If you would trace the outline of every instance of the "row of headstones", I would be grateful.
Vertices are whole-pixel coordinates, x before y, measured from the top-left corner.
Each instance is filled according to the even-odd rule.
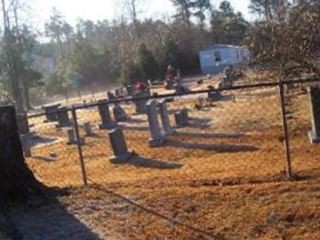
[[[170,121],[168,114],[165,100],[158,102],[154,100],[148,101],[147,108],[148,119],[150,126],[151,137],[149,140],[149,147],[157,147],[162,145],[165,141],[166,136],[173,134],[174,130],[171,128]],[[115,163],[119,163],[124,162],[131,158],[134,154],[134,152],[128,149],[124,134],[122,129],[117,128],[109,132],[109,137],[111,145],[114,155],[111,159],[111,162]],[[185,125],[188,121],[188,113],[186,109],[185,109],[178,112],[179,118],[185,118],[182,123]],[[163,130],[161,130],[157,114],[159,113],[161,118]]]
[[[171,127],[165,100],[158,102],[155,100],[150,100],[146,105],[149,124],[151,135],[149,142],[150,146],[158,146],[162,144],[165,140],[165,136],[174,132]],[[312,131],[309,132],[309,136],[311,143],[320,143],[320,86],[313,86],[308,89],[309,104],[311,111],[311,115]],[[111,143],[114,153],[115,157],[112,159],[115,161],[125,161],[132,156],[132,152],[128,150],[123,133],[121,129],[116,129],[109,133]],[[182,110],[175,114],[176,120],[179,119],[185,124],[188,118],[186,110]],[[161,129],[158,118],[158,112],[160,113],[163,129]]]
[[[167,107],[167,100],[163,99],[159,101],[155,100],[149,100],[146,104],[146,109],[148,120],[150,133],[149,146],[152,147],[157,147],[162,145],[165,141],[167,136],[172,135],[174,132],[170,122],[169,113]],[[126,161],[135,153],[132,151],[128,150],[127,144],[122,129],[116,128],[109,132],[109,137],[111,146],[113,150],[114,156],[112,157],[111,161],[116,163]],[[178,127],[182,127],[187,125],[189,120],[188,113],[187,109],[183,109],[175,113],[175,119]]]

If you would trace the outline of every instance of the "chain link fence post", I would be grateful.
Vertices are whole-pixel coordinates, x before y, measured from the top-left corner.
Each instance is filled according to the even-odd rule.
[[[75,132],[76,136],[76,139],[78,151],[80,163],[82,176],[84,185],[86,186],[88,185],[87,180],[86,170],[85,167],[83,153],[81,144],[81,140],[79,131],[79,127],[77,119],[76,109],[73,105],[72,110],[72,115],[74,127]]]
[[[285,157],[286,159],[286,171],[287,177],[288,179],[292,179],[293,177],[291,160],[290,143],[288,130],[288,126],[286,114],[285,105],[284,86],[284,82],[283,84],[282,79],[280,79],[279,82],[279,86],[280,104],[281,108],[282,124],[284,136]]]

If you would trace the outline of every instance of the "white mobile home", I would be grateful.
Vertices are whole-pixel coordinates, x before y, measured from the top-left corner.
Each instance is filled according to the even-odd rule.
[[[220,45],[215,45],[211,47],[201,50],[199,54],[200,58],[201,69],[203,74],[214,74],[222,72],[225,67],[230,66],[237,66],[243,64],[247,64],[250,59],[250,54],[249,50],[245,47],[226,45],[218,44]]]

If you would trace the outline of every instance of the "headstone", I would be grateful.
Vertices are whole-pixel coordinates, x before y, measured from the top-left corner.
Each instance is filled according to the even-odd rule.
[[[186,109],[182,109],[184,110],[181,110],[175,113],[175,117],[176,123],[178,127],[184,127],[188,125],[189,121],[188,110]]]
[[[191,91],[186,87],[185,88],[182,84],[178,83],[176,84],[174,84],[175,94],[178,95],[185,94]]]
[[[222,97],[221,93],[217,90],[213,89],[211,90],[213,91],[208,92],[208,99],[211,106],[212,102],[220,100]]]
[[[134,101],[136,108],[136,113],[139,114],[145,114],[146,112],[146,104],[148,100],[146,99],[142,99],[144,100],[136,100]],[[150,96],[148,91],[141,91],[137,93],[135,93],[133,97],[135,98],[139,98],[148,97]]]
[[[67,132],[68,136],[68,140],[67,144],[70,145],[75,144],[77,143],[75,135],[74,129],[68,129]]]
[[[110,161],[114,163],[124,162],[128,160],[133,154],[133,152],[128,150],[128,149],[125,138],[123,132],[120,128],[119,128],[112,130],[109,134],[110,143],[113,150],[114,155],[111,159]]]
[[[98,104],[99,113],[101,118],[102,124],[98,127],[101,129],[111,129],[116,127],[116,123],[111,119],[111,116],[109,108],[109,104],[105,102],[100,101],[99,106]]]
[[[122,93],[120,88],[119,88],[115,90],[115,94],[116,98],[121,98],[122,97]]]
[[[312,144],[320,143],[320,88],[317,86],[313,86],[308,88],[308,94],[310,109],[310,113],[311,119],[312,129],[309,133],[309,137]]]
[[[108,100],[115,100],[116,98],[116,96],[110,91],[108,91],[107,94]]]
[[[167,111],[166,99],[161,99],[158,104],[160,116],[161,116],[162,125],[164,130],[165,135],[170,135],[174,133],[174,132],[171,126],[169,116],[168,109]]]
[[[132,96],[133,92],[133,90],[132,85],[126,85],[126,89],[129,96]]]
[[[72,128],[73,129],[69,129],[67,130],[68,140],[67,144],[70,145],[76,145],[77,143],[77,141],[74,129]],[[85,140],[82,138],[80,138],[80,145],[84,145],[85,144]]]
[[[154,147],[161,146],[165,141],[165,136],[162,134],[161,129],[159,123],[157,107],[157,101],[155,100],[150,100],[146,105],[146,107],[148,119],[151,136],[149,140],[149,145],[150,147]]]
[[[189,109],[185,108],[183,109],[182,110],[182,111],[184,118],[188,123],[189,121],[189,117],[188,110]]]
[[[94,136],[95,134],[94,133],[91,125],[90,122],[86,122],[85,124],[84,122],[84,129],[86,136]]]
[[[44,109],[46,118],[45,122],[53,122],[58,121],[58,119],[57,112],[59,108],[62,105],[60,104],[54,104],[50,105],[46,105],[41,108]]]
[[[69,145],[73,145],[77,144],[77,141],[75,132],[73,128],[67,130],[68,136],[68,140],[67,144]],[[80,145],[84,145],[85,143],[85,142],[84,138],[80,138]]]
[[[16,117],[18,126],[19,133],[23,135],[26,134],[30,133],[29,123],[28,122],[28,118],[26,113],[18,113]]]
[[[26,134],[25,136],[21,136],[20,140],[21,140],[22,149],[24,154],[24,158],[25,157],[27,158],[32,157],[31,149],[30,145],[28,141],[28,137]]]
[[[68,111],[66,107],[63,107],[59,108],[59,109],[57,113],[58,120],[58,124],[55,126],[58,128],[64,127],[68,127],[72,125],[72,122],[70,121]]]
[[[122,107],[121,108],[120,104],[115,104],[115,105],[113,109],[114,119],[118,122],[122,122],[127,120],[128,119],[126,113]]]

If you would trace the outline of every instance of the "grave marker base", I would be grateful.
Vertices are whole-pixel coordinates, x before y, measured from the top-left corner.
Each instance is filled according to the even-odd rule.
[[[68,122],[70,123],[58,124],[55,125],[56,129],[63,128],[72,127],[73,125],[73,123],[72,122]]]
[[[71,141],[73,142],[69,141],[68,140],[67,145],[77,145],[77,141]],[[85,139],[84,138],[80,138],[80,144],[81,146],[85,145]]]
[[[165,137],[160,137],[162,138],[153,139],[149,139],[148,144],[149,142],[149,147],[153,148],[162,146],[165,142],[166,141]]]
[[[175,134],[177,132],[173,129],[165,131],[163,131],[163,135],[166,136],[170,136]]]
[[[99,125],[99,129],[102,130],[109,129],[113,129],[118,126],[116,125],[118,124],[113,123],[109,123],[107,124],[103,124]]]
[[[310,130],[308,134],[311,144],[320,144],[320,136],[317,136],[315,132],[311,131]]]
[[[130,149],[127,153],[119,156],[113,156],[110,158],[110,162],[115,164],[120,163],[124,163],[128,161],[129,159],[135,155],[135,152],[134,151],[130,151]]]

